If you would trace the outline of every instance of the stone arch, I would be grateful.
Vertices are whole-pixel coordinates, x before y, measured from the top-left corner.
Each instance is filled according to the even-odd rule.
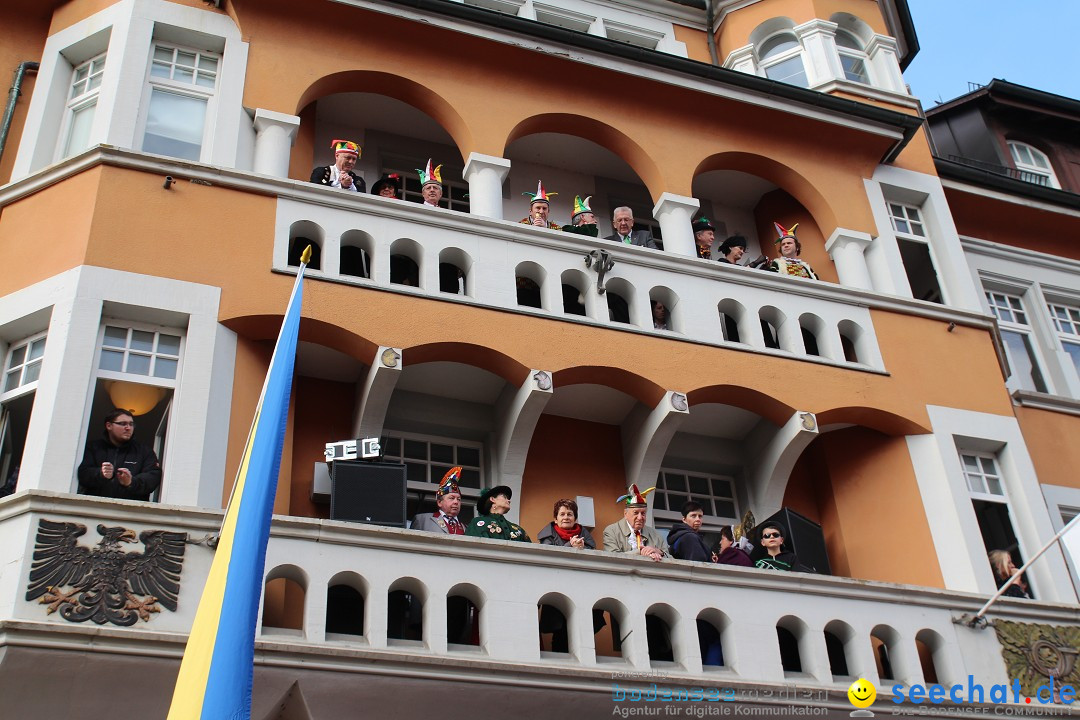
[[[703,173],[719,170],[730,170],[749,174],[769,181],[788,193],[808,211],[818,228],[825,236],[839,225],[838,214],[829,201],[808,178],[790,166],[772,158],[752,153],[736,151],[715,154],[705,158],[700,162],[693,174],[695,178]]]
[[[590,141],[610,151],[625,161],[636,173],[648,189],[654,202],[664,192],[665,184],[659,167],[638,143],[621,131],[596,119],[568,113],[550,113],[532,116],[521,121],[510,131],[503,145],[505,154],[506,148],[514,141],[528,135],[540,133],[558,133],[579,137]]]
[[[302,635],[304,630],[304,621],[309,579],[307,573],[297,565],[283,564],[275,567],[265,574],[264,585],[264,594],[261,623],[262,632],[282,632]]]
[[[556,371],[553,375],[553,385],[557,387],[579,384],[593,384],[611,387],[634,398],[649,408],[655,407],[667,391],[652,381],[621,368],[602,366],[579,366]]]
[[[302,93],[293,112],[298,114],[311,103],[325,96],[348,92],[363,92],[384,95],[401,101],[425,113],[438,123],[453,139],[463,157],[467,157],[474,146],[472,132],[454,106],[433,90],[411,79],[386,72],[359,70],[352,70],[330,74],[315,81]]]
[[[733,406],[756,413],[778,426],[783,426],[795,412],[795,408],[757,390],[736,385],[713,385],[693,390],[687,393],[689,407],[704,403],[714,403]]]
[[[326,611],[326,632],[342,635],[364,636],[367,632],[367,614],[366,610],[369,585],[366,579],[353,571],[343,571],[334,575],[327,584]]]
[[[429,362],[453,362],[477,367],[490,372],[504,379],[513,386],[520,386],[529,374],[530,369],[515,359],[491,348],[468,343],[452,342],[422,344],[403,349],[403,363],[404,367]]]
[[[819,426],[824,427],[832,425],[859,425],[876,430],[887,435],[900,436],[930,433],[929,428],[912,419],[878,408],[849,406],[830,409],[816,413]]]

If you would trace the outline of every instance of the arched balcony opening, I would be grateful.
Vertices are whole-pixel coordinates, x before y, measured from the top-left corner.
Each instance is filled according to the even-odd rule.
[[[823,350],[825,343],[824,335],[827,326],[820,317],[811,313],[805,313],[799,317],[800,328],[805,354],[812,356],[822,356],[826,354]]]
[[[702,665],[705,670],[716,669],[724,667],[732,667],[734,658],[730,643],[725,643],[725,637],[728,633],[731,623],[730,619],[721,611],[715,608],[707,608],[700,613],[696,619],[699,649]]]
[[[573,613],[573,604],[566,596],[559,593],[548,593],[537,602],[538,616],[538,629],[540,637],[540,651],[558,654],[569,654],[576,650],[570,630]]]
[[[569,315],[587,316],[586,299],[589,282],[585,274],[577,270],[566,270],[561,274],[563,306],[563,312]]]
[[[293,223],[290,227],[289,237],[288,256],[287,262],[289,266],[299,267],[303,251],[310,245],[312,249],[312,254],[307,267],[314,270],[321,270],[321,253],[325,238],[325,233],[319,225],[310,221],[302,220]]]
[[[390,644],[421,644],[425,639],[424,616],[424,605],[426,601],[427,589],[420,581],[414,578],[400,578],[389,587],[387,601],[387,637]]]
[[[299,636],[303,635],[307,585],[307,574],[300,568],[293,565],[282,565],[274,568],[266,575],[263,604],[262,634],[283,634]]]
[[[744,305],[733,299],[727,298],[718,302],[718,310],[724,341],[734,343],[743,343],[748,342],[742,338],[748,337],[748,331],[743,332],[748,315]]]
[[[484,595],[476,586],[469,584],[457,584],[448,592],[446,600],[446,634],[448,647],[455,645],[462,646],[481,647],[483,643],[480,615],[484,602]]]
[[[680,306],[679,295],[669,288],[662,286],[658,286],[651,289],[649,294],[650,300],[650,311],[654,329],[660,329],[681,332],[682,328],[682,314],[683,310]]]
[[[940,634],[930,629],[922,629],[916,635],[916,647],[922,672],[924,683],[929,686],[934,684],[951,685],[953,680],[949,675],[947,662],[945,656],[947,651],[944,640]]]
[[[900,637],[896,630],[886,625],[878,625],[871,632],[871,643],[879,678],[883,681],[900,681],[899,672],[902,670],[894,665],[894,658]]]
[[[389,272],[391,284],[403,285],[414,287],[422,287],[423,269],[423,251],[418,242],[408,238],[398,238],[391,246],[389,256]]]
[[[794,616],[785,616],[779,620],[776,626],[778,643],[781,661],[785,676],[796,677],[803,675],[807,671],[809,647],[808,629],[804,621]]]
[[[659,223],[651,216],[657,192],[650,191],[650,187],[660,188],[662,182],[659,170],[647,153],[633,140],[614,128],[592,118],[554,113],[527,118],[511,131],[505,147],[505,157],[511,161],[508,200],[504,200],[504,218],[511,220],[525,219],[529,214],[530,198],[522,193],[536,193],[538,181],[542,181],[546,190],[561,193],[550,204],[548,221],[561,225],[569,224],[575,195],[591,197],[590,205],[596,215],[600,239],[613,234],[612,215],[615,208],[622,206],[630,207],[634,217],[634,229],[649,231],[658,243],[663,243]]]
[[[543,303],[543,287],[547,273],[542,267],[533,262],[523,262],[518,264],[515,270],[515,283],[517,295],[518,306],[531,307],[544,310]]]
[[[628,638],[629,626],[627,609],[620,601],[610,598],[604,598],[594,604],[593,609],[594,615],[599,612],[604,622],[604,626],[597,634],[595,644],[596,659],[598,663],[609,661],[626,659],[623,642]]]
[[[296,144],[306,143],[314,149],[309,165],[294,165],[289,169],[292,177],[308,180],[313,167],[334,164],[333,140],[340,138],[356,141],[361,145],[361,154],[352,170],[365,181],[365,192],[370,193],[379,179],[392,173],[401,176],[396,197],[407,202],[422,203],[424,199],[417,169],[424,169],[430,157],[435,165],[441,165],[442,191],[438,206],[469,213],[468,187],[462,176],[465,161],[458,148],[469,141],[469,132],[456,110],[433,91],[413,80],[393,74],[393,68],[388,66],[389,73],[371,70],[343,72],[317,79],[303,96],[297,113],[302,119]],[[341,118],[348,118],[347,125],[341,125]]]
[[[635,292],[633,285],[623,278],[614,278],[607,282],[607,290],[605,294],[608,310],[608,319],[613,323],[634,324],[632,320],[636,317]]]
[[[671,606],[664,604],[655,604],[646,611],[645,621],[650,663],[653,668],[668,667],[677,662],[677,658],[681,658],[685,654],[679,646],[679,637],[672,631],[678,625],[679,615]]]
[[[327,639],[333,639],[330,635],[348,636],[348,639],[366,635],[366,615],[365,611],[367,588],[367,583],[362,577],[352,572],[344,572],[334,576],[327,585],[326,628]]]
[[[340,258],[339,271],[341,275],[371,279],[372,260],[374,249],[374,240],[370,234],[361,230],[352,229],[342,234],[340,240]]]
[[[871,364],[868,335],[862,327],[853,321],[845,319],[838,322],[838,331],[845,360],[852,363]]]
[[[786,347],[787,339],[782,332],[783,326],[787,319],[784,313],[774,306],[764,306],[759,311],[759,315],[765,348],[780,349],[791,351],[791,347]]]
[[[403,349],[404,365],[386,407],[385,415],[372,421],[381,423],[383,461],[403,463],[407,469],[406,516],[429,515],[437,510],[436,491],[444,474],[456,465],[463,468],[459,484],[462,496],[459,518],[466,525],[473,519],[479,493],[490,473],[491,440],[513,430],[499,424],[496,408],[499,398],[510,384],[516,387],[525,381],[527,369],[516,365],[512,359],[484,348],[466,344],[437,344]]]
[[[472,265],[472,259],[466,252],[458,248],[444,248],[439,255],[439,265],[440,291],[444,293],[467,295],[471,295],[470,288],[470,272]]]
[[[857,670],[850,666],[848,648],[854,641],[856,635],[852,627],[843,621],[833,620],[825,626],[824,633],[825,644],[829,662],[830,670],[834,682],[847,682],[849,678],[853,681],[854,676],[858,674]]]

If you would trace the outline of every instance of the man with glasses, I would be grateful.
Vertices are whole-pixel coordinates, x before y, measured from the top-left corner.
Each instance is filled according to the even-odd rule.
[[[133,412],[116,408],[106,415],[103,437],[89,442],[82,462],[77,473],[81,493],[101,497],[148,501],[161,483],[160,464],[153,450],[132,439],[135,424]]]

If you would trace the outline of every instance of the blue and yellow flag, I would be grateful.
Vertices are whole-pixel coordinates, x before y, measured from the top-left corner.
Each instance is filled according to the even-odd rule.
[[[168,716],[168,720],[238,720],[250,718],[255,628],[263,585],[264,564],[287,419],[300,319],[303,274],[311,253],[311,247],[306,248],[251,427],[232,493],[227,507],[216,552],[187,643]]]

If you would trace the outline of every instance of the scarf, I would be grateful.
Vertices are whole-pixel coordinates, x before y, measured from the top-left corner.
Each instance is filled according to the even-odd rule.
[[[572,537],[581,533],[581,528],[580,524],[576,524],[569,530],[564,530],[555,523],[553,526],[556,532],[563,541],[569,542]]]

